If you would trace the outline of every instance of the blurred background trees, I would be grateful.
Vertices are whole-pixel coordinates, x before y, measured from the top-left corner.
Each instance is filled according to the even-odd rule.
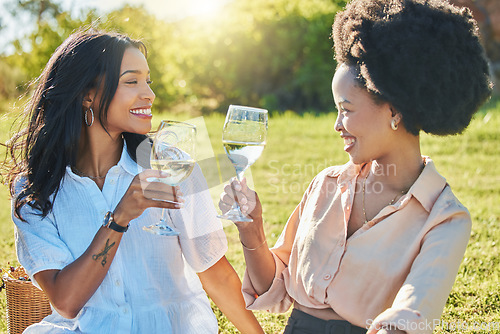
[[[292,110],[298,112],[309,110],[327,111],[333,109],[330,85],[335,66],[330,35],[335,12],[346,3],[341,0],[241,0],[228,2],[215,16],[193,16],[174,22],[161,21],[142,7],[127,7],[98,16],[91,8],[76,17],[61,9],[59,0],[5,0],[12,15],[29,15],[37,25],[32,33],[12,42],[15,50],[11,55],[0,50],[0,95],[5,98],[17,97],[26,87],[25,83],[37,77],[55,49],[71,32],[81,26],[88,26],[121,32],[145,40],[149,53],[148,59],[152,74],[153,88],[157,96],[156,107],[178,111],[200,112],[225,111],[228,104],[245,104],[263,107],[273,110]]]
[[[229,104],[245,104],[267,108],[273,111],[291,110],[299,113],[307,111],[329,111],[333,109],[330,84],[336,65],[334,60],[330,35],[335,13],[346,4],[346,0],[230,0],[214,16],[192,16],[173,22],[159,19],[143,7],[126,6],[102,15],[91,9],[86,9],[77,14],[63,10],[62,0],[4,0],[8,9],[13,16],[29,16],[35,27],[32,32],[11,42],[12,52],[0,51],[0,100],[17,98],[26,88],[26,83],[38,76],[54,50],[71,32],[82,26],[117,31],[145,41],[149,52],[148,60],[152,74],[153,88],[157,96],[156,109],[195,113],[225,112]],[[452,0],[458,5],[470,5],[479,22],[484,43],[490,57],[500,63],[500,20],[498,0]],[[0,32],[5,31],[3,18],[0,22]]]

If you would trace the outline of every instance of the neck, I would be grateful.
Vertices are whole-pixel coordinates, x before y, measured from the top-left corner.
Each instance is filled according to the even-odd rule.
[[[101,127],[102,131],[98,131],[97,126],[92,128],[87,128],[82,131],[82,136],[79,145],[79,151],[75,167],[79,173],[94,177],[104,177],[112,166],[116,165],[120,159],[123,147],[123,139],[121,135],[108,135]]]
[[[423,161],[421,156],[419,136],[412,136],[402,140],[395,146],[390,155],[384,157],[379,159],[373,160],[371,167],[371,172],[372,176],[370,178],[372,182],[380,182],[388,187],[390,191],[401,192],[406,192],[416,180],[420,174],[423,168]]]

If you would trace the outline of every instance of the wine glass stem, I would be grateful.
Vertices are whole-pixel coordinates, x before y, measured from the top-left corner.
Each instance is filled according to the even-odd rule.
[[[167,225],[166,222],[166,216],[167,212],[165,208],[163,208],[162,211],[160,222],[161,225]]]
[[[237,180],[241,183],[242,180],[244,176],[244,170],[236,170],[236,174]],[[236,200],[233,204],[231,209],[241,213],[241,209],[238,202]],[[234,188],[233,191],[236,195],[236,192]]]

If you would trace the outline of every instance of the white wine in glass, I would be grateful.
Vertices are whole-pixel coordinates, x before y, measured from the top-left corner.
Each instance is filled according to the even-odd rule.
[[[195,164],[196,152],[195,148],[196,144],[196,127],[191,124],[175,121],[162,121],[157,132],[154,136],[150,160],[151,168],[166,172],[169,176],[156,179],[157,182],[162,182],[171,186],[176,186],[188,178],[193,170]],[[161,220],[157,224],[142,228],[149,232],[160,235],[179,235],[179,232],[168,225],[166,217],[166,209],[163,209]],[[166,202],[172,201],[162,200]]]
[[[238,180],[241,181],[245,170],[253,164],[261,155],[265,146],[266,142],[268,123],[268,111],[264,109],[234,105],[229,106],[224,125],[222,139],[225,152],[235,168]],[[224,214],[218,216],[219,218],[242,222],[251,222],[252,219],[243,214],[236,200],[230,210]]]

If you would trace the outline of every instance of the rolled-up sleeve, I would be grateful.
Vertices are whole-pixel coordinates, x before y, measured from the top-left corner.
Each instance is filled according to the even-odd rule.
[[[275,262],[275,276],[269,290],[260,295],[257,294],[254,288],[247,271],[245,271],[242,287],[243,295],[248,309],[253,310],[265,310],[276,313],[282,313],[287,311],[294,301],[287,292],[286,281],[283,275],[287,274],[290,256],[299,224],[302,212],[308,197],[313,187],[315,178],[309,186],[302,199],[289,218],[283,230],[274,247],[270,249],[273,255]]]
[[[242,286],[242,290],[247,309],[254,310],[267,310],[271,312],[278,313],[286,312],[294,301],[291,298],[287,293],[284,279],[283,278],[283,271],[286,270],[286,264],[273,253],[276,267],[276,274],[270,287],[267,291],[259,296],[256,292],[253,286],[247,271],[245,273]]]
[[[68,247],[60,237],[56,226],[50,214],[43,218],[27,204],[21,209],[21,215],[26,221],[21,220],[12,213],[12,218],[15,225],[15,241],[18,260],[25,269],[37,287],[38,285],[33,276],[40,271],[52,269],[63,269],[65,266],[74,261],[74,258]]]
[[[208,269],[223,257],[228,248],[226,236],[223,230],[222,222],[217,218],[217,214],[210,195],[207,183],[199,166],[195,165],[194,169],[190,177],[184,182],[180,186],[185,198],[184,208],[177,210],[168,210],[172,225],[180,232],[179,240],[184,257],[191,267],[197,272],[202,272]]]
[[[225,254],[227,250],[227,240],[224,232],[222,229],[193,239],[184,238],[181,233],[180,242],[183,255],[189,265],[197,272],[202,272],[208,269],[220,260]]]
[[[435,326],[439,323],[442,312],[453,285],[469,239],[471,230],[471,221],[469,213],[465,210],[456,214],[429,230],[423,239],[421,249],[412,266],[410,273],[398,293],[391,307],[380,314],[373,321],[372,328],[389,326],[393,326],[410,334],[432,333]]]

